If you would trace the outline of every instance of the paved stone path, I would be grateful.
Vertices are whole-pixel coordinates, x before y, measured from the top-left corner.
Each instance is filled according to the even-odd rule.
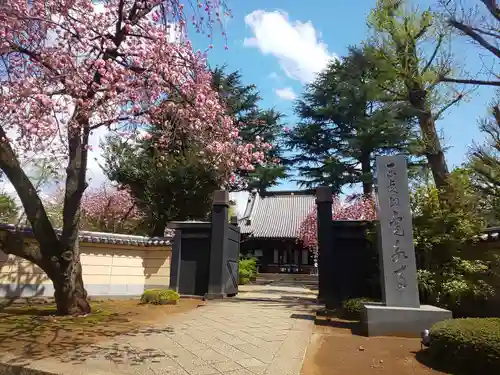
[[[236,298],[240,299],[271,300],[269,301],[284,300],[301,300],[305,302],[315,302],[317,298],[317,292],[303,286],[298,285],[296,286],[281,286],[278,284],[273,283],[268,285],[243,285],[239,287],[239,292]]]
[[[237,375],[298,375],[300,371],[313,328],[311,306],[301,305],[297,302],[253,301],[237,300],[233,302],[211,302],[207,305],[169,319],[167,326],[157,326],[127,335],[118,336],[109,342],[83,348],[63,356],[61,361],[52,359],[32,362],[29,367],[67,375],[91,374],[95,375],[116,374],[159,375],[163,374],[178,375],[210,375],[214,374]]]

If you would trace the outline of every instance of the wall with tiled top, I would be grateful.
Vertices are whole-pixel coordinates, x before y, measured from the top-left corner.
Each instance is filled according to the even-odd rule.
[[[124,245],[93,243],[82,243],[80,247],[84,281],[86,289],[90,296],[139,296],[145,289],[158,287],[169,288],[171,248],[167,246],[140,247],[136,245]],[[54,290],[52,283],[41,269],[28,261],[12,255],[7,255],[0,250],[0,297],[16,297],[53,296]],[[25,241],[25,246],[36,246],[36,242],[31,239]]]

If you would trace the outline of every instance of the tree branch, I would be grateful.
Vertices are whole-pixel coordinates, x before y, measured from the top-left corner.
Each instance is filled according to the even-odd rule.
[[[467,79],[461,79],[449,77],[442,77],[439,79],[441,82],[456,83],[463,84],[478,85],[495,86],[500,87],[500,81],[487,81],[483,80]]]
[[[109,126],[115,123],[131,120],[132,119],[143,115],[149,113],[149,110],[143,110],[145,111],[136,112],[138,113],[128,116],[123,116],[103,121],[89,127],[90,130],[92,131],[102,126]]]
[[[496,5],[496,1],[494,0],[480,0],[486,7],[488,10],[496,20],[500,22],[500,10]]]
[[[442,114],[448,109],[452,106],[459,102],[463,97],[462,93],[461,95],[460,93],[455,99],[451,101],[438,111],[436,115],[433,116],[435,122],[436,121],[437,121]]]
[[[493,114],[494,117],[498,127],[500,127],[500,105],[495,105],[492,110]]]
[[[61,238],[63,252],[72,246],[77,239],[78,233],[78,227],[80,219],[80,211],[81,201],[84,192],[87,186],[86,179],[86,173],[88,152],[87,148],[90,129],[88,122],[89,120],[86,113],[81,113],[79,107],[77,106],[74,113],[74,120],[81,126],[81,130],[68,129],[68,148],[69,152],[68,159],[68,164],[66,170],[67,177],[66,179],[64,203],[63,210],[63,228]]]
[[[422,74],[426,72],[431,66],[434,61],[441,46],[444,38],[444,34],[440,34],[438,38],[436,46],[430,58],[425,66],[422,71]]]
[[[0,126],[0,168],[6,175],[14,187],[24,207],[27,218],[31,225],[34,234],[39,241],[41,254],[46,258],[50,258],[52,254],[47,252],[57,251],[59,244],[58,238],[44,208],[43,204],[35,188],[30,180],[23,170],[8,140],[4,129]],[[15,254],[23,257],[34,256],[34,254],[30,255],[26,252],[21,254]]]
[[[465,24],[454,19],[449,19],[448,21],[449,25],[455,28],[471,38],[484,48],[491,52],[498,58],[500,58],[500,49],[499,49],[492,45],[487,41],[478,33],[473,30],[471,26]]]
[[[43,262],[42,254],[38,246],[25,246],[23,237],[19,238],[17,233],[14,231],[8,231],[6,236],[0,243],[0,250],[6,254],[11,254],[29,261],[40,266]]]
[[[473,30],[481,34],[487,35],[492,37],[495,38],[500,38],[500,32],[496,32],[496,33],[490,31],[484,30],[480,28],[476,27],[472,27],[472,31]]]

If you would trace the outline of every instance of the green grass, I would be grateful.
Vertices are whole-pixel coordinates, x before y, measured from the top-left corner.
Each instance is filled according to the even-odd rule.
[[[7,307],[0,309],[0,331],[2,331],[2,327],[8,326],[14,328],[18,325],[24,325],[36,322],[49,322],[61,326],[73,325],[82,326],[90,326],[108,321],[118,317],[118,314],[106,309],[106,306],[101,303],[92,303],[92,313],[87,316],[57,316],[56,306],[52,304],[33,306],[28,305]]]

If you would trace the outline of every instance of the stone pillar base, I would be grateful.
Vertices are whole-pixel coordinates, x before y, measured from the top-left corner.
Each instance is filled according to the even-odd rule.
[[[205,301],[206,300],[224,299],[228,297],[228,295],[224,293],[206,293],[204,297]]]
[[[452,318],[452,312],[444,309],[429,305],[422,305],[418,308],[400,307],[390,307],[383,304],[368,303],[363,306],[361,317],[361,322],[363,326],[364,332],[367,336],[389,336],[412,337],[420,337],[421,333],[426,329],[430,329],[432,325],[440,321]]]

